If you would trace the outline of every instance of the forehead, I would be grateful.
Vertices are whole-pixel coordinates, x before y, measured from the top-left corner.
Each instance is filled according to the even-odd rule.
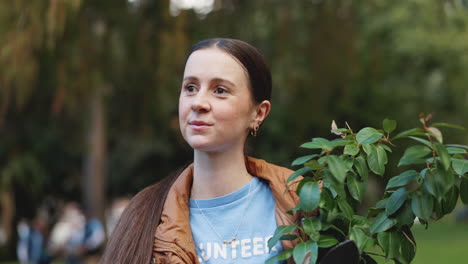
[[[220,78],[228,80],[239,85],[243,85],[248,83],[248,76],[247,72],[241,63],[231,55],[224,51],[214,47],[212,48],[202,49],[194,52],[190,55],[185,66],[184,77],[195,77],[200,79],[207,78]]]

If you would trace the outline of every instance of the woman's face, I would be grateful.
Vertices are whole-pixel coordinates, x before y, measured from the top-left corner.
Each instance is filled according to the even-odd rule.
[[[246,71],[240,63],[229,54],[215,47],[195,51],[189,57],[186,64],[179,101],[179,122],[182,135],[191,147],[197,150],[208,152],[220,152],[236,148],[243,148],[249,130],[258,124],[257,106],[253,101],[249,86],[249,79]]]

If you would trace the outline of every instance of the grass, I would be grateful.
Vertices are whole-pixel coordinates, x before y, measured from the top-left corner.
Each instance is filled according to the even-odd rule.
[[[426,230],[424,226],[420,225],[415,226],[413,231],[417,244],[417,249],[416,256],[412,263],[413,264],[446,264],[467,263],[468,255],[468,223],[462,224],[456,224],[450,219],[449,219],[438,222],[429,223],[429,228]],[[383,258],[377,257],[379,264],[390,263],[394,263],[391,261],[386,262]]]

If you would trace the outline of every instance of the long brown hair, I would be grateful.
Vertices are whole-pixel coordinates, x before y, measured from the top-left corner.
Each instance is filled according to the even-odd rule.
[[[165,178],[158,183],[152,185],[139,192],[130,202],[120,218],[107,244],[106,249],[99,263],[108,264],[135,264],[150,263],[154,239],[155,228],[159,223],[164,203],[170,188],[179,175],[182,170]]]
[[[146,188],[135,196],[131,201],[122,215],[112,234],[100,263],[107,264],[145,264],[150,262],[152,255],[152,251],[154,240],[154,233],[160,222],[160,218],[167,195],[171,187],[182,171],[182,170],[164,179],[160,182]],[[197,50],[213,47],[218,48],[229,54],[238,60],[244,67],[249,75],[250,87],[254,100],[258,103],[271,99],[272,85],[272,80],[270,71],[262,55],[256,48],[245,42],[236,39],[218,38],[202,40],[193,46],[188,56]]]

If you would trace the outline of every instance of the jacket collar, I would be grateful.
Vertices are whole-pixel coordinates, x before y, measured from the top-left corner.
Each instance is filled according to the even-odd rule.
[[[193,178],[193,163],[182,172],[172,186],[166,199],[161,216],[161,221],[155,232],[155,249],[158,248],[157,242],[159,242],[175,244],[186,252],[190,258],[196,263],[196,251],[190,227],[189,208],[189,202],[191,189]],[[285,183],[286,179],[291,175],[292,171],[288,169],[268,163],[266,161],[249,157],[246,157],[246,163],[249,173],[268,182],[273,194],[276,205],[276,212],[278,224],[294,224],[296,217],[283,213],[287,210],[293,208],[298,201],[294,191],[286,191],[287,187]]]

